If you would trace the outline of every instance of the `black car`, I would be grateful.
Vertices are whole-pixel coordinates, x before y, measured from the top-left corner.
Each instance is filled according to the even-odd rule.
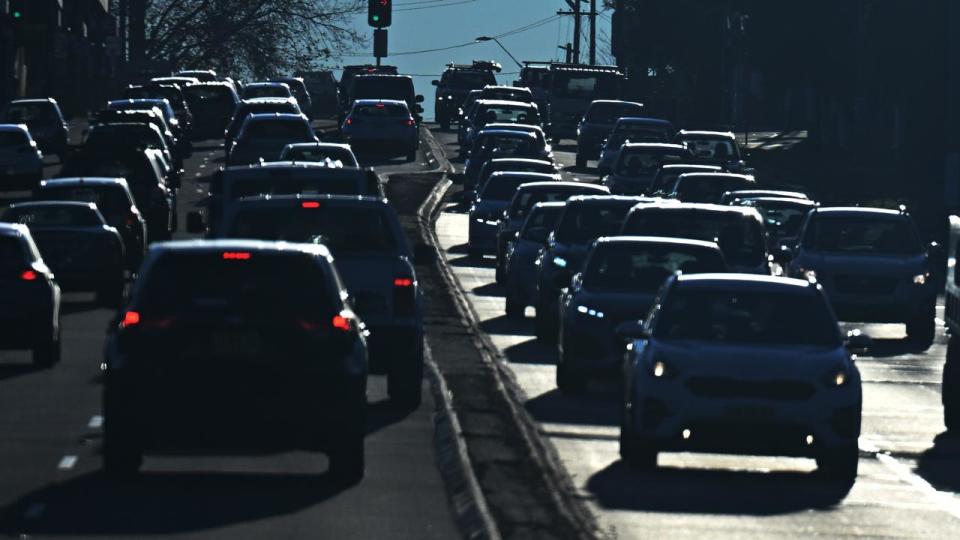
[[[585,167],[588,160],[599,158],[602,146],[620,117],[638,117],[644,114],[644,107],[642,103],[614,100],[594,100],[588,107],[579,123],[577,130],[577,143],[576,166],[580,168]]]
[[[20,99],[12,101],[5,106],[0,114],[0,123],[21,124],[27,125],[32,138],[36,141],[41,151],[47,154],[56,154],[61,161],[66,157],[68,146],[68,127],[56,100],[49,98],[44,99]]]
[[[270,79],[274,82],[280,82],[288,85],[301,110],[309,119],[313,120],[313,106],[312,99],[305,84],[304,79],[300,77],[281,77]]]
[[[145,85],[130,85],[124,92],[124,97],[130,99],[165,99],[169,102],[175,113],[183,132],[189,136],[192,130],[193,121],[193,117],[182,91],[179,85],[173,84],[149,84]]]
[[[668,197],[684,202],[695,203],[706,203],[715,204],[720,203],[722,196],[729,191],[748,190],[756,188],[756,181],[753,176],[728,173],[708,172],[692,172],[682,174],[677,178]]]
[[[119,232],[124,243],[124,249],[128,270],[135,271],[139,267],[145,253],[147,238],[147,226],[144,218],[137,207],[132,194],[125,179],[121,178],[93,177],[61,178],[42,181],[39,188],[34,194],[35,199],[50,201],[73,201],[94,203],[108,224]]]
[[[348,101],[342,111],[342,115],[347,115],[354,101],[361,99],[401,100],[406,102],[409,110],[419,123],[421,117],[422,107],[418,104],[423,102],[423,96],[415,93],[413,80],[410,76],[376,74],[355,76],[352,80],[349,89]]]
[[[45,261],[57,276],[58,283],[66,290],[96,291],[98,295],[98,301],[105,306],[117,306],[122,301],[125,285],[125,266],[123,243],[118,231],[108,225],[95,204],[69,201],[39,201],[13,204],[0,212],[0,221],[8,223],[18,223],[28,227]]]
[[[503,70],[497,62],[475,60],[470,64],[448,64],[440,79],[432,81],[433,86],[437,86],[435,100],[436,121],[440,124],[441,129],[448,129],[452,120],[456,120],[458,116],[458,109],[462,107],[467,94],[472,90],[478,90],[490,85],[496,85],[497,83],[494,73]]]
[[[274,113],[289,114],[302,114],[295,98],[256,98],[242,101],[237,105],[224,132],[225,144],[225,148],[230,148],[235,138],[247,117],[252,114]]]
[[[232,85],[225,82],[209,82],[185,86],[183,90],[184,95],[193,114],[193,128],[192,132],[194,138],[212,138],[219,137],[229,122],[240,100]]]
[[[286,244],[248,240],[170,242],[152,246],[128,303],[108,330],[103,368],[104,468],[108,475],[122,477],[136,474],[147,452],[267,454],[293,449],[326,450],[330,459],[330,474],[339,481],[353,483],[363,478],[367,367],[365,325],[354,312],[329,251],[322,245]]]
[[[654,297],[667,278],[677,272],[684,274],[726,272],[728,267],[716,243],[672,238],[615,236],[598,239],[593,245],[580,273],[575,274],[568,289],[561,296],[559,314],[558,357],[556,380],[560,392],[576,394],[584,391],[590,376],[617,376],[621,367],[623,349],[614,329],[624,322],[644,319],[650,311]]]
[[[45,264],[28,228],[24,225],[0,223],[0,325],[4,330],[0,335],[0,349],[32,349],[34,363],[37,367],[49,367],[59,361],[61,349],[60,334],[60,311],[61,293],[53,273]]]

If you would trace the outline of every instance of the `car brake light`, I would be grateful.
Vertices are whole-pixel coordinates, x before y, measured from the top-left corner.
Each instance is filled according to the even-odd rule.
[[[412,278],[394,278],[394,287],[412,287],[414,282]]]
[[[409,118],[402,121],[402,124],[408,126],[413,126],[415,125],[415,121],[413,118]]]
[[[37,280],[38,276],[37,272],[33,270],[25,270],[21,275],[21,280],[28,281],[33,281]]]
[[[345,124],[348,125],[352,125],[353,123],[353,119],[348,117],[345,121]]]
[[[393,308],[396,315],[409,315],[415,312],[416,303],[415,280],[411,277],[394,277],[394,283]]]
[[[126,311],[120,324],[120,328],[126,328],[137,325],[141,322],[141,317],[138,311]]]
[[[126,216],[125,222],[126,226],[131,227],[135,226],[137,223],[137,216],[134,214],[130,214]]]
[[[251,254],[248,252],[223,252],[222,257],[225,260],[248,260],[251,258]]]
[[[382,103],[378,103],[374,106],[377,108],[385,108],[385,105]]]
[[[335,315],[332,320],[332,325],[335,329],[343,331],[350,331],[352,327],[351,320],[350,316],[346,316],[342,314]]]
[[[320,203],[316,201],[305,201],[301,203],[301,207],[307,209],[313,209],[320,208]]]

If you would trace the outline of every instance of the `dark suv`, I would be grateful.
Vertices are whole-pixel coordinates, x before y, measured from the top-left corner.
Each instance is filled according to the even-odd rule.
[[[262,454],[293,449],[326,450],[330,458],[330,474],[340,481],[352,483],[363,477],[367,370],[366,332],[364,324],[354,312],[329,251],[323,245],[287,244],[246,240],[168,242],[151,248],[130,300],[109,328],[105,351],[103,399],[104,431],[103,466],[108,475],[135,475],[146,452],[217,452]]]
[[[435,116],[442,129],[448,129],[452,120],[458,117],[458,112],[470,90],[481,89],[489,85],[498,85],[494,73],[502,70],[501,66],[497,62],[475,60],[472,64],[449,64],[439,80],[432,81],[433,86],[437,86],[435,100]]]

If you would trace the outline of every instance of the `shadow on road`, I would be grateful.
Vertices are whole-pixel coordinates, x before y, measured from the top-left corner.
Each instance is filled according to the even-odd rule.
[[[458,267],[490,268],[494,268],[496,265],[496,259],[489,257],[483,257],[482,259],[474,258],[467,256],[449,259],[448,262],[451,266]]]
[[[471,291],[477,296],[492,297],[505,297],[505,291],[503,287],[495,282],[491,282],[475,288]]]
[[[622,510],[706,514],[734,514],[764,516],[797,512],[812,509],[824,509],[839,504],[853,486],[824,482],[815,473],[793,472],[766,472],[661,468],[651,472],[637,472],[630,469],[620,460],[591,476],[587,483],[587,489],[596,497],[597,503],[606,508]]]
[[[591,393],[582,397],[569,397],[562,394],[556,389],[547,392],[527,401],[525,405],[528,411],[538,422],[545,423],[591,425],[596,426],[619,426],[619,407],[615,392],[603,395]]]
[[[539,343],[534,339],[530,339],[521,343],[509,346],[503,349],[503,354],[510,363],[520,364],[553,365],[557,362],[555,353]],[[524,335],[533,336],[533,331],[532,324],[517,325],[513,323],[516,326],[523,326],[520,328],[515,328],[510,332],[515,335]]]
[[[531,325],[520,325],[517,321],[507,318],[504,314],[498,317],[482,321],[479,326],[485,333],[495,335],[508,335],[529,336],[533,336]]]
[[[943,491],[960,492],[960,440],[960,435],[943,432],[934,439],[934,446],[923,453],[918,459],[915,472],[921,476],[937,489]]]
[[[0,365],[0,381],[17,377],[41,371],[43,370],[35,366],[31,363],[4,363]]]

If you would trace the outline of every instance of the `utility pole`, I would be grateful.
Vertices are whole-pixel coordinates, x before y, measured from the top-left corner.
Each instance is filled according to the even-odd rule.
[[[557,11],[557,15],[570,16],[574,18],[572,59],[572,63],[580,64],[581,38],[581,18],[585,15],[589,17],[590,30],[589,39],[589,63],[592,65],[596,63],[596,21],[597,15],[596,4],[596,0],[565,0],[572,10],[568,11]],[[590,11],[586,14],[581,11],[581,3],[590,2]]]
[[[596,0],[590,0],[590,9],[589,16],[590,28],[589,41],[590,39],[589,48],[589,65],[596,65],[596,23],[597,17]]]

